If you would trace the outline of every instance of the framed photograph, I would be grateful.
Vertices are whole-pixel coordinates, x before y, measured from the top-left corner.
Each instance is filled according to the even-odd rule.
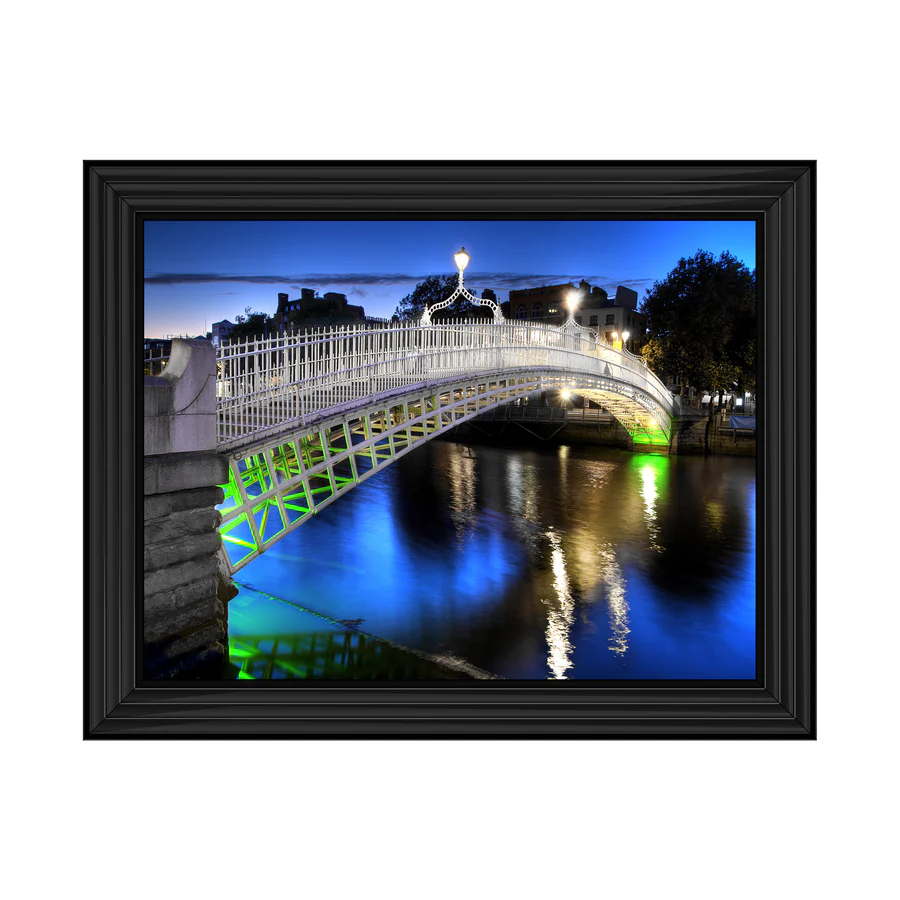
[[[576,153],[81,153],[83,378],[82,742],[281,740],[304,742],[398,741],[555,742],[821,742],[821,603],[822,477],[821,404],[824,165],[815,153],[702,154]],[[564,675],[573,666],[566,601],[572,545],[549,533],[556,606],[548,614],[545,653],[551,675],[524,661],[509,676],[431,679],[432,669],[398,680],[257,678],[201,680],[146,678],[143,582],[149,565],[142,511],[148,495],[144,452],[143,339],[147,237],[164,224],[182,222],[187,232],[203,223],[319,223],[321,232],[350,223],[394,228],[417,221],[423,231],[440,223],[505,223],[522,228],[550,224],[636,223],[754,223],[759,350],[755,399],[763,411],[756,431],[754,664],[669,668],[650,659],[623,676],[605,666]],[[659,474],[648,464],[639,472],[642,517],[652,532]],[[621,606],[621,621],[609,623],[620,643],[603,649],[618,659],[628,650],[627,606]],[[528,499],[517,486],[507,515],[519,515],[528,528],[538,519],[523,512]],[[327,613],[353,633],[360,628],[348,605]],[[501,282],[472,276],[487,298]],[[409,532],[416,532],[415,511],[404,511]],[[616,594],[614,560],[605,591]],[[446,466],[466,467],[466,460],[447,457]],[[499,569],[516,568],[513,557],[498,561]],[[406,476],[427,483],[425,470]],[[724,515],[715,501],[710,515]]]

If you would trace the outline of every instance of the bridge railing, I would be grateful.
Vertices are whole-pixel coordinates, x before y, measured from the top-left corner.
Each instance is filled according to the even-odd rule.
[[[218,442],[225,445],[320,414],[324,411],[415,384],[522,369],[564,370],[613,379],[635,386],[651,396],[665,410],[671,412],[671,398],[662,383],[638,360],[596,342],[590,334],[569,332],[546,323],[512,322],[501,324],[465,321],[447,321],[424,326],[417,322],[392,324],[388,327],[346,326],[322,328],[268,338],[224,341],[217,350]]]

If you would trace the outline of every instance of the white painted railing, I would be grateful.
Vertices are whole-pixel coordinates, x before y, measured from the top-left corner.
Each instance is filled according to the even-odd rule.
[[[594,340],[593,334],[535,322],[505,322],[501,324],[466,321],[447,321],[430,325],[397,323],[383,328],[359,325],[323,328],[268,338],[226,341],[217,348],[218,442],[224,445],[295,422],[301,424],[327,410],[361,402],[407,386],[517,370],[547,370],[607,379],[633,386],[648,395],[666,413],[672,413],[672,401],[667,389],[637,356],[622,353]]]
[[[638,362],[642,365],[646,366],[646,362],[643,357],[635,354],[630,351],[623,345],[621,349],[622,354],[626,357],[634,360]]]

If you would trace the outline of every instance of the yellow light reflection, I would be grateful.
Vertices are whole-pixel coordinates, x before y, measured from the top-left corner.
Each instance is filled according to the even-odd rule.
[[[564,673],[573,667],[570,655],[574,648],[569,639],[570,630],[574,620],[574,601],[572,597],[564,553],[560,536],[552,531],[547,534],[553,548],[551,561],[554,578],[554,585],[557,595],[556,601],[544,601],[548,608],[548,621],[546,635],[549,650],[548,665],[554,679],[565,680],[568,676]]]
[[[450,461],[449,479],[452,497],[451,510],[451,517],[456,528],[457,540],[462,540],[469,529],[473,528],[476,517],[476,478],[475,459],[458,453],[451,454]]]
[[[559,468],[559,487],[562,500],[564,504],[568,505],[568,487],[569,463],[569,447],[566,445],[561,445],[558,450]]]
[[[653,466],[645,465],[640,471],[642,482],[640,493],[644,501],[645,510],[644,517],[647,525],[651,548],[660,552],[661,548],[658,542],[659,528],[657,521],[656,502],[659,495],[656,482],[657,473]]]
[[[724,506],[719,502],[711,499],[707,501],[705,508],[705,517],[710,531],[721,534],[725,516]]]

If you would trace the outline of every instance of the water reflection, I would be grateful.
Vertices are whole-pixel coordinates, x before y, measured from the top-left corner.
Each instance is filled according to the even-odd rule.
[[[561,497],[564,503],[569,502],[568,481],[568,474],[571,466],[570,461],[570,447],[563,445],[558,448],[559,475],[558,480]]]
[[[705,512],[707,525],[712,532],[720,533],[722,529],[724,517],[724,511],[721,503],[715,500],[710,500],[706,503]]]
[[[235,636],[230,639],[229,653],[230,663],[237,671],[237,680],[271,679],[303,679],[318,678],[375,680],[452,679],[455,673],[435,663],[358,632],[329,630],[288,634],[255,634],[249,637]]]
[[[755,678],[755,468],[753,460],[664,457],[585,446],[570,446],[565,454],[550,446],[463,444],[434,441],[402,458],[330,506],[242,571],[244,583],[337,620],[359,621],[364,632],[428,654],[450,654],[479,668],[510,679],[701,678]],[[298,631],[292,620],[267,622],[253,602],[242,608],[233,601],[229,613],[231,633],[246,638]]]
[[[463,452],[469,448],[460,447],[460,452],[450,456],[449,479],[452,498],[451,510],[458,543],[462,541],[473,526],[476,510],[476,471],[474,454]]]
[[[641,496],[643,497],[645,509],[644,518],[647,524],[647,529],[650,540],[650,545],[652,549],[658,552],[662,549],[658,543],[659,527],[657,522],[656,503],[659,492],[657,485],[657,466],[653,463],[648,461],[642,465],[640,470],[641,482]]]
[[[628,616],[629,607],[626,599],[625,580],[612,548],[608,546],[600,550],[600,556],[603,563],[601,570],[607,594],[607,604],[610,629],[612,633],[609,639],[609,649],[618,656],[622,658],[628,649],[628,635],[630,631]]]
[[[535,467],[525,462],[521,456],[515,455],[508,460],[506,468],[507,505],[511,514],[513,529],[527,552],[529,562],[534,565],[539,561],[544,533],[539,526],[540,513],[538,505],[538,475]]]
[[[574,619],[575,602],[573,601],[561,538],[558,534],[551,531],[547,534],[552,547],[551,562],[554,579],[553,583],[556,593],[556,600],[544,600],[548,608],[546,638],[549,649],[548,663],[553,679],[567,679],[565,672],[573,667],[570,655],[573,649],[569,636]]]

